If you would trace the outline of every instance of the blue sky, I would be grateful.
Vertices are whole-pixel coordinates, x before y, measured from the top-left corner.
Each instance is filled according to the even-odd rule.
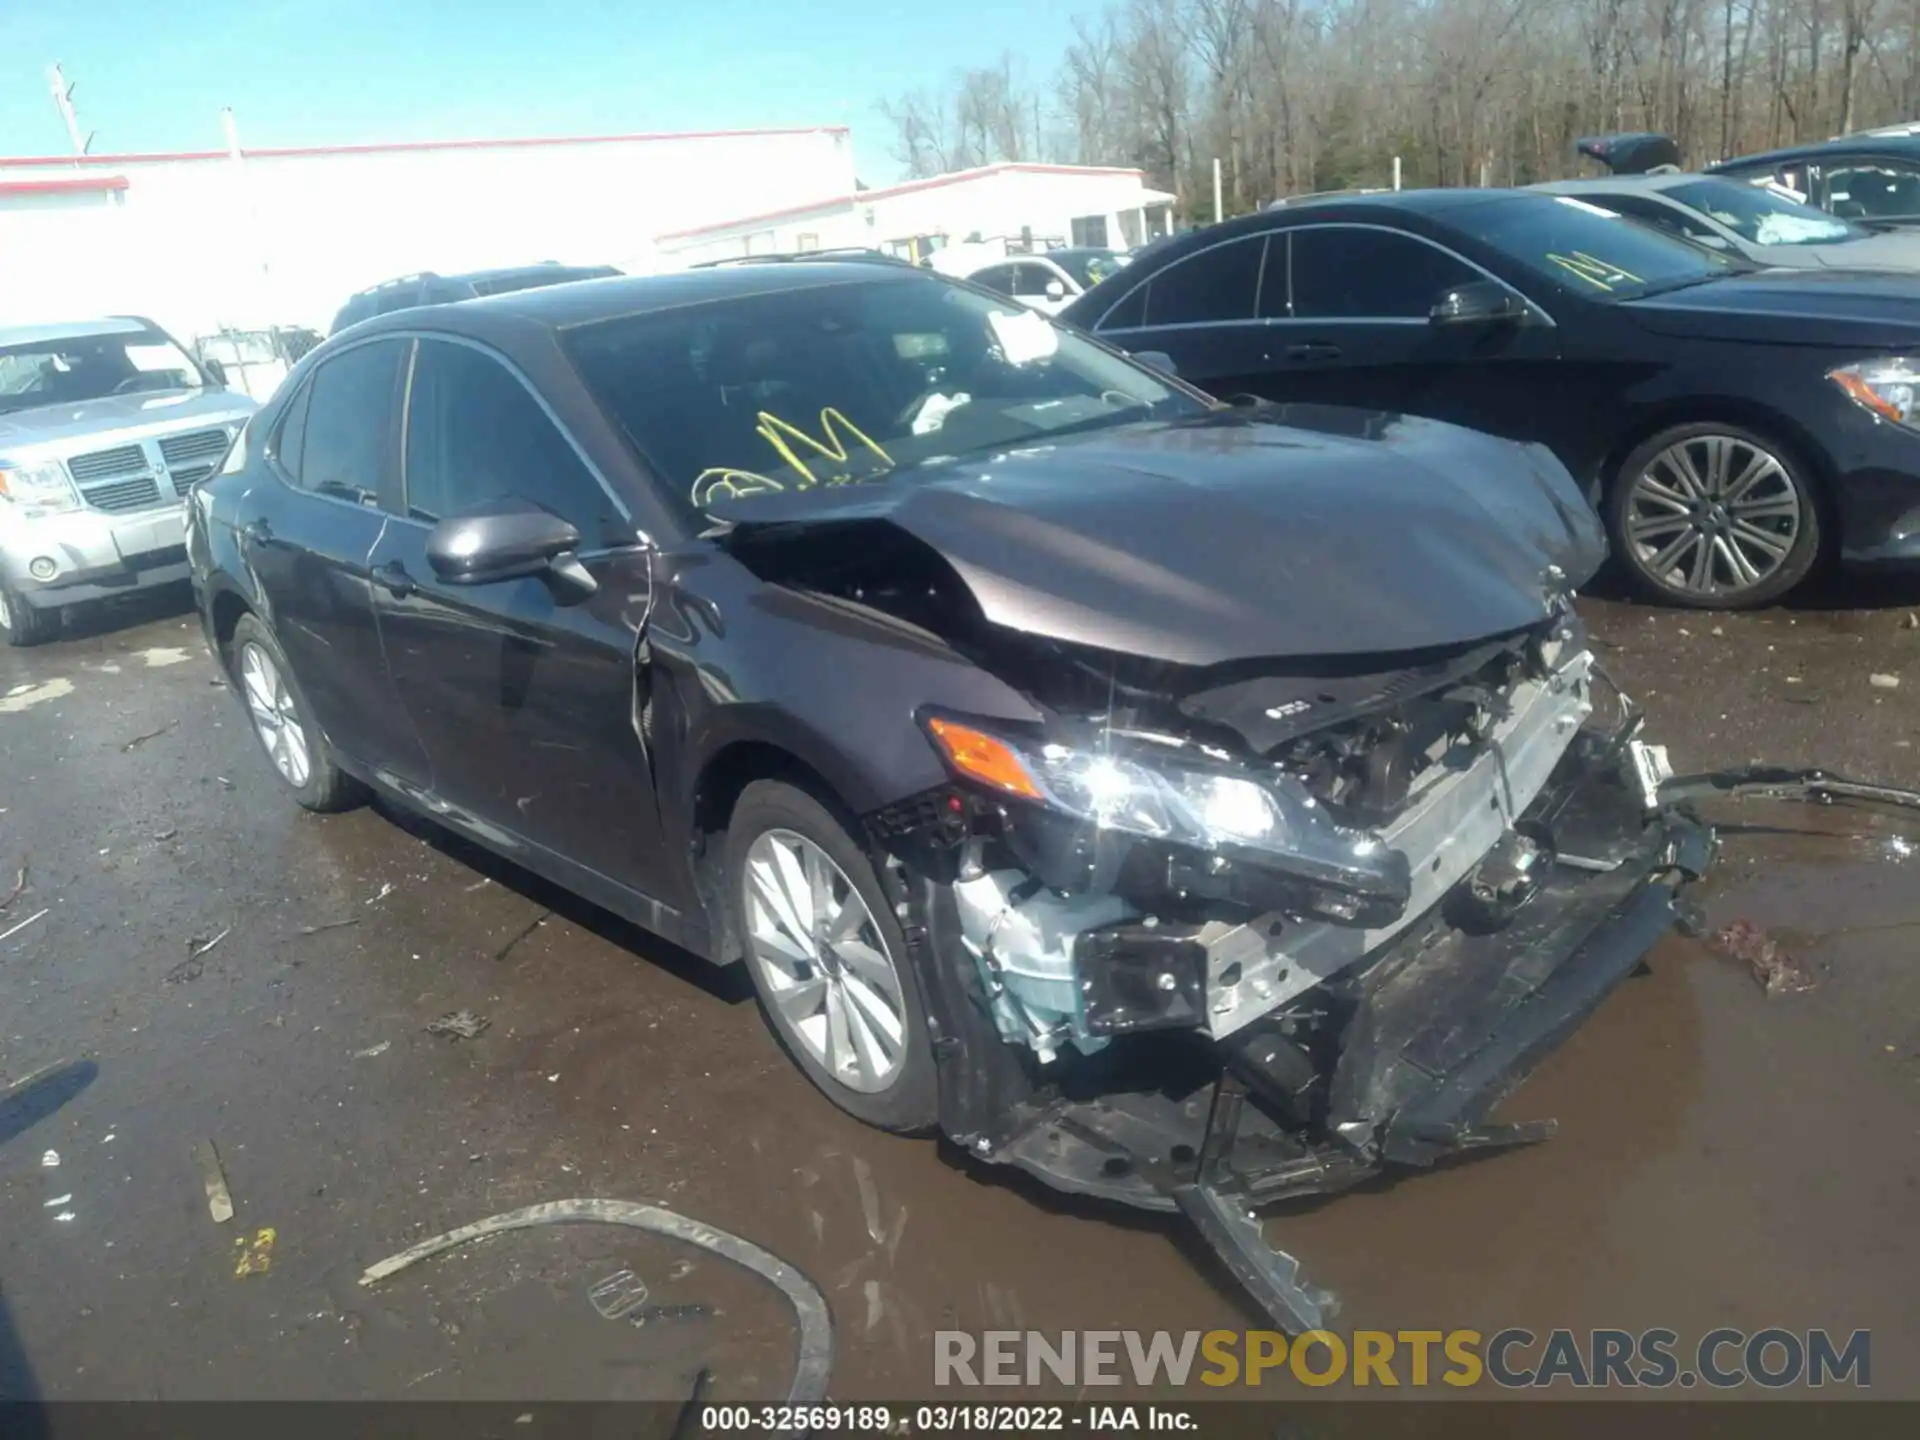
[[[97,131],[96,152],[220,148],[219,108],[234,106],[244,145],[271,146],[522,135],[834,124],[851,126],[862,175],[877,184],[898,176],[874,102],[1015,50],[1038,79],[1049,76],[1070,37],[1070,16],[1097,5],[1027,0],[965,0],[960,6],[915,0],[838,0],[828,8],[756,0],[277,0],[0,0],[0,155],[60,153],[69,148],[43,73],[54,60],[63,63],[84,128]]]

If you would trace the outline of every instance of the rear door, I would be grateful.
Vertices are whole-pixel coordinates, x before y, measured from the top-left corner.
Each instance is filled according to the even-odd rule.
[[[426,758],[402,706],[382,650],[374,613],[369,559],[388,521],[382,505],[397,496],[400,393],[410,341],[382,338],[343,350],[315,368],[267,438],[266,478],[246,493],[237,518],[242,554],[257,579],[269,624],[327,737],[337,749],[366,769],[414,783],[426,779]]]
[[[1142,280],[1119,298],[1096,323],[1096,334],[1127,351],[1163,351],[1175,361],[1180,377],[1222,398],[1245,392],[1282,398],[1291,362],[1267,318],[1273,295],[1264,288],[1277,283],[1281,312],[1285,306],[1285,235],[1264,233],[1229,240],[1200,250]],[[1281,256],[1277,270],[1270,262],[1269,254]]]
[[[446,817],[510,854],[522,840],[635,890],[658,895],[663,856],[648,761],[634,728],[633,655],[648,602],[648,562],[625,511],[527,383],[494,352],[443,336],[419,340],[407,403],[402,506],[371,557],[380,627],[401,695],[431,758],[434,794]],[[484,502],[507,497],[527,498],[570,521],[584,537],[579,558],[601,587],[584,603],[563,606],[539,577],[476,585],[450,585],[436,578],[425,553],[433,525]]]

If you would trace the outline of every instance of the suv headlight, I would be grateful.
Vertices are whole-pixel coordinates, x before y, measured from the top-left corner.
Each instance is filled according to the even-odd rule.
[[[1915,405],[1916,389],[1920,387],[1920,361],[1903,355],[1860,362],[1830,371],[1828,377],[1855,402],[1881,419],[1913,429],[1920,429],[1920,414]]]
[[[1256,778],[1224,766],[1213,768],[1136,752],[1125,755],[1059,743],[997,735],[946,718],[929,717],[925,727],[955,772],[1005,795],[1033,801],[1100,828],[1270,865],[1316,883],[1397,901],[1407,898],[1407,862],[1374,832],[1341,825],[1296,781],[1284,775]]]
[[[80,498],[63,465],[56,460],[29,464],[0,459],[0,498],[23,507],[45,512],[57,512],[78,509]]]

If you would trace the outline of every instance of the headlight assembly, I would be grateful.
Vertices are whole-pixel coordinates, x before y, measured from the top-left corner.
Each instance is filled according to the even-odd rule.
[[[56,461],[25,463],[0,459],[0,500],[9,501],[24,508],[45,512],[69,511],[78,508],[81,500],[63,465]]]
[[[1186,763],[1180,758],[1128,753],[998,735],[944,717],[929,718],[928,731],[954,771],[1002,794],[1037,803],[1103,830],[1181,846],[1230,862],[1239,860],[1278,868],[1309,882],[1384,899],[1405,900],[1408,884],[1406,860],[1372,832],[1340,825],[1297,781],[1283,775],[1257,777],[1228,768]]]
[[[1920,388],[1920,360],[1901,355],[1865,361],[1833,370],[1828,377],[1855,402],[1881,419],[1913,429],[1920,429],[1920,414],[1915,405],[1916,388]]]

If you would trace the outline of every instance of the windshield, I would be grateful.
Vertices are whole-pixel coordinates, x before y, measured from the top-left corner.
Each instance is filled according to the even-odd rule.
[[[1660,233],[1574,196],[1515,196],[1454,211],[1457,226],[1551,281],[1594,297],[1625,300],[1695,284],[1751,267]]]
[[[1035,311],[915,273],[808,287],[610,320],[572,331],[565,340],[584,381],[667,485],[689,521],[712,499],[860,481],[1005,447],[1147,419],[1199,415],[1207,407],[1149,372],[1056,325]]]
[[[1864,238],[1871,232],[1816,208],[1789,199],[1766,187],[1721,180],[1705,179],[1666,189],[1665,195],[1732,230],[1751,243],[1766,245],[1824,244]]]
[[[1075,279],[1083,289],[1087,289],[1119,271],[1127,263],[1126,258],[1114,252],[1097,250],[1055,251],[1047,256]]]
[[[195,363],[167,336],[151,330],[59,337],[0,347],[0,415],[43,406],[77,403],[117,395],[202,387],[204,382]]]

